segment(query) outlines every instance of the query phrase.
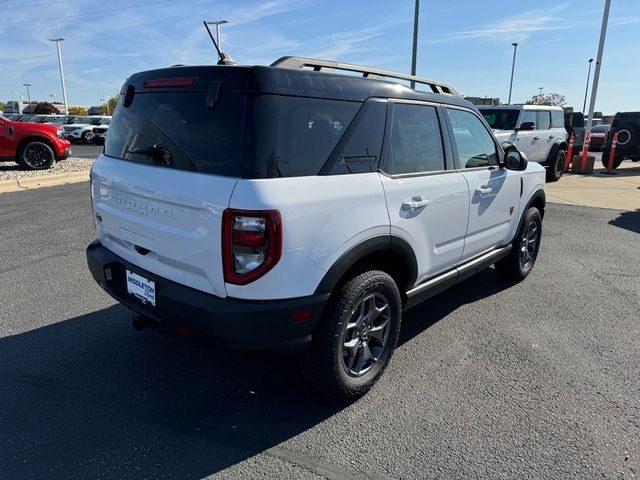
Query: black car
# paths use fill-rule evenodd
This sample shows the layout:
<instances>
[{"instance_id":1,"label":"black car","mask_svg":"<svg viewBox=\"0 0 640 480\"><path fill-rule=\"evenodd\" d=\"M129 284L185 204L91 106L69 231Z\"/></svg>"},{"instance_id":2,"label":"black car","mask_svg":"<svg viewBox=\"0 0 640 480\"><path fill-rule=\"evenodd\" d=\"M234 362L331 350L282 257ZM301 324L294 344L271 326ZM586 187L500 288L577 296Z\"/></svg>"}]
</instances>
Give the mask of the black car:
<instances>
[{"instance_id":1,"label":"black car","mask_svg":"<svg viewBox=\"0 0 640 480\"><path fill-rule=\"evenodd\" d=\"M602 162L606 169L608 167L609 155L613 138L616 133L618 134L614 160L613 165L614 169L618 167L624 159L629 159L635 162L640 161L640 112L618 112L615 115L610 129L605 142L602 148Z\"/></svg>"}]
</instances>

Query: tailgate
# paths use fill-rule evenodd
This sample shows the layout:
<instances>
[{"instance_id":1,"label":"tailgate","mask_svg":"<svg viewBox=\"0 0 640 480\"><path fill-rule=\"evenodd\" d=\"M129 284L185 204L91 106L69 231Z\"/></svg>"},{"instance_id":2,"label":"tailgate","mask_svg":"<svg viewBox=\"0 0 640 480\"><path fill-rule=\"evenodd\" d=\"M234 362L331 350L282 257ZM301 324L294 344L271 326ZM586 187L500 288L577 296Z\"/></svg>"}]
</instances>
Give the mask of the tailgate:
<instances>
[{"instance_id":1,"label":"tailgate","mask_svg":"<svg viewBox=\"0 0 640 480\"><path fill-rule=\"evenodd\" d=\"M94 218L98 238L103 245L117 255L134 264L157 275L187 286L222 297L226 296L222 267L221 240L221 225L222 213L227 207L236 182L235 178L203 174L120 160L102 155L96 161L91 171Z\"/></svg>"}]
</instances>

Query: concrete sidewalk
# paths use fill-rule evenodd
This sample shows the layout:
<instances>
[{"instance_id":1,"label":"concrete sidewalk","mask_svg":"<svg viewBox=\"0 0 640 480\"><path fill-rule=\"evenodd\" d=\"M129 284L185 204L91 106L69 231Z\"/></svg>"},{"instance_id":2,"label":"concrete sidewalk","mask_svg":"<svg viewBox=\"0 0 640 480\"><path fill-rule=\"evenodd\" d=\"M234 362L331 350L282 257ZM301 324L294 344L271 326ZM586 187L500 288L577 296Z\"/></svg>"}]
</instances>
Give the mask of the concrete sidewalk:
<instances>
[{"instance_id":1,"label":"concrete sidewalk","mask_svg":"<svg viewBox=\"0 0 640 480\"><path fill-rule=\"evenodd\" d=\"M548 203L555 203L591 207L605 208L628 211L634 211L640 209L640 164L625 160L616 171L617 175L607 175L599 173L607 170L602 167L600 159L601 154L596 154L596 160L594 173L590 175L585 175L565 173L558 182L546 184L547 198Z\"/></svg>"}]
</instances>

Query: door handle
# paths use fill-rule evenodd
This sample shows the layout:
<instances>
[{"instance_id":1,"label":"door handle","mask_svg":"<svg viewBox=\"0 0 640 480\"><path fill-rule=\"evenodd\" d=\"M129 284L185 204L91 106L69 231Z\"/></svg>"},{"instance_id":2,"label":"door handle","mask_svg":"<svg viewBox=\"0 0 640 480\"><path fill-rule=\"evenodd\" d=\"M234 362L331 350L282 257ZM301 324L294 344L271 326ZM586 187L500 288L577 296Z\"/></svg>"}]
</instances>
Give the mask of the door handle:
<instances>
[{"instance_id":1,"label":"door handle","mask_svg":"<svg viewBox=\"0 0 640 480\"><path fill-rule=\"evenodd\" d=\"M410 201L406 201L402 203L401 208L404 211L409 211L425 207L429 205L430 201L419 196L414 196Z\"/></svg>"},{"instance_id":2,"label":"door handle","mask_svg":"<svg viewBox=\"0 0 640 480\"><path fill-rule=\"evenodd\" d=\"M547 138L552 139L555 137L552 135L551 135Z\"/></svg>"},{"instance_id":3,"label":"door handle","mask_svg":"<svg viewBox=\"0 0 640 480\"><path fill-rule=\"evenodd\" d=\"M535 136L534 135L533 140L537 140L541 137L538 136Z\"/></svg>"},{"instance_id":4,"label":"door handle","mask_svg":"<svg viewBox=\"0 0 640 480\"><path fill-rule=\"evenodd\" d=\"M483 186L482 187L476 188L475 193L479 195L484 195L492 193L493 189L491 187Z\"/></svg>"}]
</instances>

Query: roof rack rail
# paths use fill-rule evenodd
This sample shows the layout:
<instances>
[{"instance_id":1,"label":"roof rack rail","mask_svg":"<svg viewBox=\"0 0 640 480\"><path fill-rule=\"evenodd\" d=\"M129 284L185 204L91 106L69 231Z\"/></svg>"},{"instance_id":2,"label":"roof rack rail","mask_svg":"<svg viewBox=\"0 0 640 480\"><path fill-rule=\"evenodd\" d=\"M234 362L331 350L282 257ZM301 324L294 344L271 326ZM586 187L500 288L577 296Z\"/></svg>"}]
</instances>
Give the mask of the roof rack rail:
<instances>
[{"instance_id":1,"label":"roof rack rail","mask_svg":"<svg viewBox=\"0 0 640 480\"><path fill-rule=\"evenodd\" d=\"M309 67L316 71L322 71L330 73L335 70L339 70L362 73L362 77L367 78L380 80L391 79L411 81L417 84L426 85L433 93L450 95L459 97L463 97L453 86L440 82L424 78L390 71L351 64L332 61L292 56L286 56L280 58L271 64L272 67L292 69L302 69Z\"/></svg>"}]
</instances>

